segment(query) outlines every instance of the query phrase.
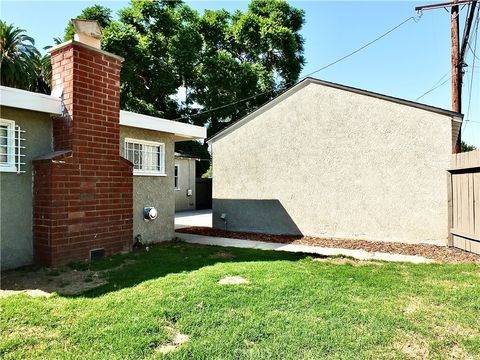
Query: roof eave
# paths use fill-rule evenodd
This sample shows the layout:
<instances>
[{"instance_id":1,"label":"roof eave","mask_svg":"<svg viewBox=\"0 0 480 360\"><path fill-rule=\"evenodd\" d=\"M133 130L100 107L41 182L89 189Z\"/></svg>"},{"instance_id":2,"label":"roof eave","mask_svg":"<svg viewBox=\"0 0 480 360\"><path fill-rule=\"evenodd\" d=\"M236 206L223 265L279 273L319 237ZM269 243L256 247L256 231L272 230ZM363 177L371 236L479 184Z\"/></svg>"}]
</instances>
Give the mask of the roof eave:
<instances>
[{"instance_id":1,"label":"roof eave","mask_svg":"<svg viewBox=\"0 0 480 360\"><path fill-rule=\"evenodd\" d=\"M62 104L61 99L52 96L9 87L4 86L0 86L0 105L15 108L35 111L42 112L54 115L58 115L62 114Z\"/></svg>"},{"instance_id":2,"label":"roof eave","mask_svg":"<svg viewBox=\"0 0 480 360\"><path fill-rule=\"evenodd\" d=\"M463 121L463 114L444 109L424 104L390 96L369 91L348 86L316 79L311 77L307 77L283 92L279 95L245 116L234 122L213 136L207 139L207 144L212 144L227 135L253 118L268 110L291 95L309 84L313 83L343 90L392 102L398 103L403 105L417 108L451 117L455 121Z\"/></svg>"},{"instance_id":3,"label":"roof eave","mask_svg":"<svg viewBox=\"0 0 480 360\"><path fill-rule=\"evenodd\" d=\"M206 129L203 127L193 125L170 120L146 115L144 115L122 110L120 113L120 125L168 133L175 135L175 141L183 141L199 139L204 139L206 136Z\"/></svg>"}]
</instances>

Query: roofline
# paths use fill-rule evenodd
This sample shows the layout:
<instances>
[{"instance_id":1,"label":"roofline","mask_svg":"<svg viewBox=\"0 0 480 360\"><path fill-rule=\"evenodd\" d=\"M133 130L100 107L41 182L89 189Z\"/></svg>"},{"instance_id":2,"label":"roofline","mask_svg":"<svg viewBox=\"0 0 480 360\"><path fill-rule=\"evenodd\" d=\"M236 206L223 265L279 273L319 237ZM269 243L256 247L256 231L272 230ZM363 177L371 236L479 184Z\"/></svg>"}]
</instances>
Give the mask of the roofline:
<instances>
[{"instance_id":1,"label":"roofline","mask_svg":"<svg viewBox=\"0 0 480 360\"><path fill-rule=\"evenodd\" d=\"M120 125L169 133L171 133L178 137L177 141L182 141L194 139L202 139L206 138L206 128L156 117L121 110L119 115L120 119ZM53 115L62 115L62 103L61 99L53 96L4 86L0 86L0 105L10 107L46 113Z\"/></svg>"},{"instance_id":2,"label":"roofline","mask_svg":"<svg viewBox=\"0 0 480 360\"><path fill-rule=\"evenodd\" d=\"M120 112L120 125L162 132L171 133L180 138L178 141L182 141L194 139L204 139L206 136L206 128L189 124L179 122L161 118L126 111L122 110Z\"/></svg>"},{"instance_id":3,"label":"roofline","mask_svg":"<svg viewBox=\"0 0 480 360\"><path fill-rule=\"evenodd\" d=\"M192 155L181 155L177 153L175 153L174 156L176 158L181 159L198 160L196 159L200 160L204 160L200 158Z\"/></svg>"},{"instance_id":4,"label":"roofline","mask_svg":"<svg viewBox=\"0 0 480 360\"><path fill-rule=\"evenodd\" d=\"M462 122L463 114L444 109L420 103L391 96L365 90L327 81L317 79L312 77L308 77L303 79L280 94L264 104L252 112L237 120L213 136L207 139L207 143L212 144L249 121L253 118L272 108L272 107L306 86L312 83L351 92L384 100L404 105L409 106L436 113L452 117L454 121Z\"/></svg>"},{"instance_id":5,"label":"roofline","mask_svg":"<svg viewBox=\"0 0 480 360\"><path fill-rule=\"evenodd\" d=\"M79 41L75 40L72 39L51 47L46 50L49 54L65 47L69 45L74 45L82 47L88 50L95 51L114 58L121 62L125 62L123 57L95 47L89 45Z\"/></svg>"},{"instance_id":6,"label":"roofline","mask_svg":"<svg viewBox=\"0 0 480 360\"><path fill-rule=\"evenodd\" d=\"M425 104L413 101L391 96L370 91L341 84L330 82L309 77L310 78L305 78L314 83L323 85L348 91L389 101L413 107L419 108L424 110L438 113L443 115L452 116L463 117L463 115L459 113L449 110Z\"/></svg>"},{"instance_id":7,"label":"roofline","mask_svg":"<svg viewBox=\"0 0 480 360\"><path fill-rule=\"evenodd\" d=\"M35 111L58 115L62 114L62 104L61 99L52 96L9 87L4 86L0 86L0 105L4 106Z\"/></svg>"}]
</instances>

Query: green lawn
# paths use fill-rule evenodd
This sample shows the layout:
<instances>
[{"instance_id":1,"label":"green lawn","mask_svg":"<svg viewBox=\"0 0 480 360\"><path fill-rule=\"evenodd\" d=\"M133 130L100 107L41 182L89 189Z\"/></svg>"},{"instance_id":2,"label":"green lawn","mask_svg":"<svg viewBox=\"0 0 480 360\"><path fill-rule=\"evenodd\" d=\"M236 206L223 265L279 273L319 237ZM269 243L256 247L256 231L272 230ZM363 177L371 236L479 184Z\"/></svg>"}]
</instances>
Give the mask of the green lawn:
<instances>
[{"instance_id":1,"label":"green lawn","mask_svg":"<svg viewBox=\"0 0 480 360\"><path fill-rule=\"evenodd\" d=\"M95 270L114 269L103 273L109 283L78 296L63 297L57 294L49 298L33 298L23 294L0 298L0 358L11 359L31 358L126 359L154 358L158 357L188 359L228 359L251 358L289 359L456 358L480 358L480 266L472 264L451 265L437 264L418 265L386 263L326 262L295 254L170 243L133 253L103 260L90 265ZM237 275L247 279L249 283L237 285L219 285L218 281L227 275ZM188 341L166 353L161 352L179 334L188 335Z\"/></svg>"}]
</instances>

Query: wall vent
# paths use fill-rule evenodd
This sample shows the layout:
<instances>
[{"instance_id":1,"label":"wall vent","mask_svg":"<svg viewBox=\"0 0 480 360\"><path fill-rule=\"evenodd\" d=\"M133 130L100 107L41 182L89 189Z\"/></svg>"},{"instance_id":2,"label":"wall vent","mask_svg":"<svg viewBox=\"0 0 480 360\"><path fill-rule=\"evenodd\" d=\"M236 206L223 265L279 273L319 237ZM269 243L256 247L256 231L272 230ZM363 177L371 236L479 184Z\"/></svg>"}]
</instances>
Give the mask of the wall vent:
<instances>
[{"instance_id":1,"label":"wall vent","mask_svg":"<svg viewBox=\"0 0 480 360\"><path fill-rule=\"evenodd\" d=\"M100 248L98 249L94 249L90 250L90 260L97 260L105 257L105 250L104 248Z\"/></svg>"}]
</instances>

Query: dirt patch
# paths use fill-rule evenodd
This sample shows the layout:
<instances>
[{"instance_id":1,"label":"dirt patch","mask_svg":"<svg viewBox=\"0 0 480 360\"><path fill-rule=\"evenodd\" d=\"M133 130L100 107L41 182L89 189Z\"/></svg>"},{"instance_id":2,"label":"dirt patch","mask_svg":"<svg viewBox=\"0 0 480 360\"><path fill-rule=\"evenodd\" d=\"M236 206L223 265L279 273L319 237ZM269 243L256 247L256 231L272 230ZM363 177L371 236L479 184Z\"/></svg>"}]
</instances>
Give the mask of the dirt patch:
<instances>
[{"instance_id":1,"label":"dirt patch","mask_svg":"<svg viewBox=\"0 0 480 360\"><path fill-rule=\"evenodd\" d=\"M250 240L280 243L297 244L315 246L362 250L370 252L379 252L416 256L422 256L437 262L450 263L472 262L480 264L480 255L469 253L459 249L432 245L420 244L410 244L362 240L323 238L303 236L281 235L262 234L254 233L228 231L204 227L190 227L175 230L180 233L184 233L208 236Z\"/></svg>"},{"instance_id":2,"label":"dirt patch","mask_svg":"<svg viewBox=\"0 0 480 360\"><path fill-rule=\"evenodd\" d=\"M248 280L240 276L226 276L220 280L219 281L218 283L221 285L232 285L243 284L248 283Z\"/></svg>"},{"instance_id":3,"label":"dirt patch","mask_svg":"<svg viewBox=\"0 0 480 360\"><path fill-rule=\"evenodd\" d=\"M48 292L39 289L23 290L4 290L0 289L0 298L2 297L6 297L23 293L32 297L50 297L52 294Z\"/></svg>"},{"instance_id":4,"label":"dirt patch","mask_svg":"<svg viewBox=\"0 0 480 360\"><path fill-rule=\"evenodd\" d=\"M157 347L156 351L164 354L176 351L181 345L189 341L189 335L178 333L176 333L173 337L172 341L166 344L160 345L162 346Z\"/></svg>"},{"instance_id":5,"label":"dirt patch","mask_svg":"<svg viewBox=\"0 0 480 360\"><path fill-rule=\"evenodd\" d=\"M428 342L420 337L410 334L402 334L402 337L400 335L394 343L394 348L403 353L406 357L416 359L427 359L429 354Z\"/></svg>"},{"instance_id":6,"label":"dirt patch","mask_svg":"<svg viewBox=\"0 0 480 360\"><path fill-rule=\"evenodd\" d=\"M465 349L457 345L453 345L453 346L449 352L448 357L448 359L452 359L471 360L475 359L472 356L467 353Z\"/></svg>"},{"instance_id":7,"label":"dirt patch","mask_svg":"<svg viewBox=\"0 0 480 360\"><path fill-rule=\"evenodd\" d=\"M60 334L58 331L54 331L50 329L40 326L30 325L32 326L24 326L16 327L13 331L9 331L4 334L6 339L10 339L21 338L23 339L28 338L40 338L47 339L51 340L60 336Z\"/></svg>"},{"instance_id":8,"label":"dirt patch","mask_svg":"<svg viewBox=\"0 0 480 360\"><path fill-rule=\"evenodd\" d=\"M97 272L90 270L74 270L59 268L42 268L34 271L27 272L20 270L8 271L3 273L1 277L1 284L0 297L10 296L20 293L24 293L31 296L49 296L55 292L64 295L75 295L108 283L102 276L104 272Z\"/></svg>"},{"instance_id":9,"label":"dirt patch","mask_svg":"<svg viewBox=\"0 0 480 360\"><path fill-rule=\"evenodd\" d=\"M411 315L418 311L419 306L418 302L414 301L413 301L409 303L404 307L403 312L407 315Z\"/></svg>"},{"instance_id":10,"label":"dirt patch","mask_svg":"<svg viewBox=\"0 0 480 360\"><path fill-rule=\"evenodd\" d=\"M379 266L383 266L383 263L379 262L372 261L356 260L348 258L338 257L328 257L324 258L316 258L312 260L318 262L329 263L339 265L344 265L348 264L354 266L365 266L370 265Z\"/></svg>"},{"instance_id":11,"label":"dirt patch","mask_svg":"<svg viewBox=\"0 0 480 360\"><path fill-rule=\"evenodd\" d=\"M209 256L210 258L215 259L231 259L235 257L235 255L229 252L221 251L214 253Z\"/></svg>"}]
</instances>

